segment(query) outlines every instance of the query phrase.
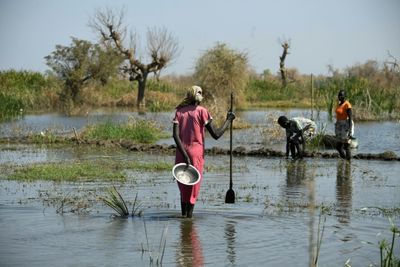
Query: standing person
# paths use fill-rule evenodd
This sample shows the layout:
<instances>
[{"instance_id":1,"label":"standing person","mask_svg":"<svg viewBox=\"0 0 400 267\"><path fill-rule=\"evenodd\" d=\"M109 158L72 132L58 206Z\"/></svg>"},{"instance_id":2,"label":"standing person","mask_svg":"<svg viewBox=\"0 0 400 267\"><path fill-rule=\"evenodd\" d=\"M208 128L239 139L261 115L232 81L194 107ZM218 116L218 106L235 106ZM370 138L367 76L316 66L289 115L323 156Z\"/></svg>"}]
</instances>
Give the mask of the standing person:
<instances>
[{"instance_id":1,"label":"standing person","mask_svg":"<svg viewBox=\"0 0 400 267\"><path fill-rule=\"evenodd\" d=\"M339 153L340 157L349 160L351 159L351 155L350 144L352 138L352 123L353 125L352 118L352 107L349 101L346 100L346 94L344 90L340 90L338 94L338 98L339 102L335 110L336 114L335 133L337 143L336 144L336 148Z\"/></svg>"},{"instance_id":2,"label":"standing person","mask_svg":"<svg viewBox=\"0 0 400 267\"><path fill-rule=\"evenodd\" d=\"M316 124L311 120L305 118L299 117L294 118L290 120L285 116L280 116L278 119L278 124L286 130L286 158L290 157L289 156L289 150L293 159L302 158L305 149L305 145L306 139L312 138L316 132Z\"/></svg>"},{"instance_id":3,"label":"standing person","mask_svg":"<svg viewBox=\"0 0 400 267\"><path fill-rule=\"evenodd\" d=\"M178 186L181 194L181 203L182 215L191 218L196 200L198 196L203 177L204 153L204 149L205 129L207 129L211 136L216 140L220 138L235 118L235 114L231 110L227 112L227 117L222 127L218 129L214 127L211 116L206 108L199 105L202 100L202 89L198 86L193 86L187 89L186 97L176 108L176 112L173 121L173 137L177 146L175 164L184 162L192 165L201 173L200 182L192 186L182 184L178 182Z\"/></svg>"}]
</instances>

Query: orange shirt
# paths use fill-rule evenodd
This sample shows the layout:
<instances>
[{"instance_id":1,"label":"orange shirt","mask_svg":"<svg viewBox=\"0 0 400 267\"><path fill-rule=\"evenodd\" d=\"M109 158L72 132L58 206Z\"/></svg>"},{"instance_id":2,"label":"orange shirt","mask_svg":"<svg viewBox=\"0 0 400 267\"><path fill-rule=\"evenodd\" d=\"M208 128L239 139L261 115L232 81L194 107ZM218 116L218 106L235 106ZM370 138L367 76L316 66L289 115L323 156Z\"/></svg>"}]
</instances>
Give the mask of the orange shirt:
<instances>
[{"instance_id":1,"label":"orange shirt","mask_svg":"<svg viewBox=\"0 0 400 267\"><path fill-rule=\"evenodd\" d=\"M341 104L338 105L335 111L336 112L336 116L337 120L346 120L348 116L347 113L347 109L351 109L352 107L350 103L346 100L343 104L339 105Z\"/></svg>"}]
</instances>

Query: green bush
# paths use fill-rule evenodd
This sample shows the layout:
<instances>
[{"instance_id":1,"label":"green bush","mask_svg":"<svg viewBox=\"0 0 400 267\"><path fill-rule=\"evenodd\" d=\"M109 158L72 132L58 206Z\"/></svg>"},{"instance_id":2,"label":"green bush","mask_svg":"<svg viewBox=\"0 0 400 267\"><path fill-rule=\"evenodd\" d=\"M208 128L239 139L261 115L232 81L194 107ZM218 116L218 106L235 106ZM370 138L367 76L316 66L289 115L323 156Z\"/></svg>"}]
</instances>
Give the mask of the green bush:
<instances>
[{"instance_id":1,"label":"green bush","mask_svg":"<svg viewBox=\"0 0 400 267\"><path fill-rule=\"evenodd\" d=\"M0 121L3 120L8 120L23 114L25 109L24 110L24 105L21 100L14 97L6 94L2 92L0 92L0 104L1 102L0 109Z\"/></svg>"},{"instance_id":2,"label":"green bush","mask_svg":"<svg viewBox=\"0 0 400 267\"><path fill-rule=\"evenodd\" d=\"M57 92L59 91L60 85L57 79L51 76L46 76L38 72L9 70L7 71L0 71L0 93L2 93L3 101L6 97L8 103L7 107L2 107L2 113L13 114L17 102L18 110L22 108L25 110L31 110L38 111L53 108L56 104L58 100ZM7 108L12 108L12 111L6 111Z\"/></svg>"},{"instance_id":3,"label":"green bush","mask_svg":"<svg viewBox=\"0 0 400 267\"><path fill-rule=\"evenodd\" d=\"M48 81L41 73L37 72L25 71L20 71L11 70L7 71L0 71L0 88L4 89L8 88L15 92L21 92L25 93L29 91L35 92L39 92L48 85Z\"/></svg>"}]
</instances>

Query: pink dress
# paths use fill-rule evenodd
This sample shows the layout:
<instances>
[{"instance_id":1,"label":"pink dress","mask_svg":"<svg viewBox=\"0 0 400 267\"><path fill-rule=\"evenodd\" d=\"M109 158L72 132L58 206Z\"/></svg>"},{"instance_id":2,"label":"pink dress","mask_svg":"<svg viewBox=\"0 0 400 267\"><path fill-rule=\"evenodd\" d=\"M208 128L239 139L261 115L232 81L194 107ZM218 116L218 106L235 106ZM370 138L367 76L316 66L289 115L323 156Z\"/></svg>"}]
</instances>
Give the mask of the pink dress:
<instances>
[{"instance_id":1,"label":"pink dress","mask_svg":"<svg viewBox=\"0 0 400 267\"><path fill-rule=\"evenodd\" d=\"M204 152L205 127L207 123L211 121L212 118L207 109L198 105L188 105L177 110L173 122L179 124L179 136L183 146L188 154L193 166L195 166L201 175L200 182L192 186L185 185L178 182L178 186L181 194L181 202L195 204L198 196L203 178ZM177 148L176 153L175 164L184 162L184 158L181 152Z\"/></svg>"}]
</instances>

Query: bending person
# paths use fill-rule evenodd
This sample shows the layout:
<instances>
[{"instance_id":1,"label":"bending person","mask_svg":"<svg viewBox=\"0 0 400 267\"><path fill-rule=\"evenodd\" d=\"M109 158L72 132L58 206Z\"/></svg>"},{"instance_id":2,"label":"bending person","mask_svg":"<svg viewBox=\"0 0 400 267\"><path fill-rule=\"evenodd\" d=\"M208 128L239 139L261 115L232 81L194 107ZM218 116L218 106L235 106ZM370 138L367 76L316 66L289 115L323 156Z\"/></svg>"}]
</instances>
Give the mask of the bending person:
<instances>
[{"instance_id":1,"label":"bending person","mask_svg":"<svg viewBox=\"0 0 400 267\"><path fill-rule=\"evenodd\" d=\"M300 117L294 118L289 120L286 116L280 116L278 119L278 124L286 130L286 158L289 158L289 150L293 159L302 158L304 153L305 147L306 139L310 139L315 136L316 130L316 124L311 120L304 118Z\"/></svg>"}]
</instances>

